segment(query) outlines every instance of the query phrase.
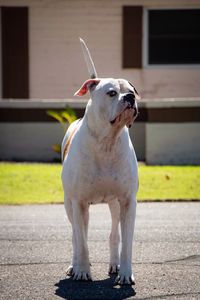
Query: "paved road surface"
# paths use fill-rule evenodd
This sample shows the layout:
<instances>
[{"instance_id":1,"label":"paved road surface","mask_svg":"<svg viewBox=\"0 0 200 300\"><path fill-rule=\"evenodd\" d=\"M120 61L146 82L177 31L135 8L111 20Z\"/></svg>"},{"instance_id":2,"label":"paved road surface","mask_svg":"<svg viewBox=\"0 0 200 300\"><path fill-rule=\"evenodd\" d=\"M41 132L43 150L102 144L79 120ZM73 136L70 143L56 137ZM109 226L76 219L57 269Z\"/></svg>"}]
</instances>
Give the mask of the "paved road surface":
<instances>
[{"instance_id":1,"label":"paved road surface","mask_svg":"<svg viewBox=\"0 0 200 300\"><path fill-rule=\"evenodd\" d=\"M71 231L70 226L66 219L63 205L35 206L0 206L0 299L58 299L79 300L88 299L111 299L115 300L130 299L200 299L200 203L142 203L138 205L133 263L136 280L135 288L113 286L114 278L107 275L109 253L108 246L108 239L110 227L110 215L106 205L91 206L90 229L92 224L93 230L89 230L89 238L90 258L92 265L93 282L87 283L74 282L70 279L65 277L65 270L70 261L71 253Z\"/></svg>"}]
</instances>

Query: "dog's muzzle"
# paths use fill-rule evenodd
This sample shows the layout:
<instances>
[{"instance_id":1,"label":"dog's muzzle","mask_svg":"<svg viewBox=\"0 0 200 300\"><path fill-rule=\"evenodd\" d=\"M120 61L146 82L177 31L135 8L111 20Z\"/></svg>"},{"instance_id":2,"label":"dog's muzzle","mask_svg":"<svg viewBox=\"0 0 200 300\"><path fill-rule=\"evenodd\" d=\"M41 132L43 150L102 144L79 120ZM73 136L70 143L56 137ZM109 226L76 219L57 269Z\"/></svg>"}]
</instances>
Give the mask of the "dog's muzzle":
<instances>
[{"instance_id":1,"label":"dog's muzzle","mask_svg":"<svg viewBox=\"0 0 200 300\"><path fill-rule=\"evenodd\" d=\"M136 104L135 95L133 93L129 93L127 94L123 97L123 101L124 103L128 103L128 105L126 109L134 109L134 117L136 117L138 113L137 105Z\"/></svg>"},{"instance_id":2,"label":"dog's muzzle","mask_svg":"<svg viewBox=\"0 0 200 300\"><path fill-rule=\"evenodd\" d=\"M135 120L138 114L138 110L136 101L135 96L133 93L126 93L121 100L121 104L122 102L123 104L121 107L122 109L114 119L110 121L111 125L115 124L117 120L120 121L121 119L121 117L127 110L131 110L130 113L130 117L134 118L132 119L134 120L130 122L132 123ZM126 125L130 128L131 126L132 125L127 123ZM132 114L131 113L132 110Z\"/></svg>"}]
</instances>

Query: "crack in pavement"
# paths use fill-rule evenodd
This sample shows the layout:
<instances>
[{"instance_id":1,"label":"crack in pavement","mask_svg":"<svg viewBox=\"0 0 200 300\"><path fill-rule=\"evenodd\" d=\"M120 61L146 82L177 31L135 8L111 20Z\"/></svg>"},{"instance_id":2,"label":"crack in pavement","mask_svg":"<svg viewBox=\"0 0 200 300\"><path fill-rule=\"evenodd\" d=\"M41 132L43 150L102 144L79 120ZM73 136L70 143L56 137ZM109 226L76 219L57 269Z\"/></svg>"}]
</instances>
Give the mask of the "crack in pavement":
<instances>
[{"instance_id":1,"label":"crack in pavement","mask_svg":"<svg viewBox=\"0 0 200 300\"><path fill-rule=\"evenodd\" d=\"M53 265L60 264L71 264L71 262L69 261L51 261L47 262L40 262L14 263L0 263L0 266L20 266L37 265L48 265L55 264ZM184 261L185 260L190 260L187 258L182 258L173 261L155 262L133 262L133 265L166 265L171 264L174 262ZM109 264L109 261L105 262L99 261L93 261L92 264ZM177 265L187 266L189 267L190 265L181 263L183 264L179 264ZM196 264L192 264L192 266L197 267L199 267L200 265ZM190 257L196 256L200 257L200 255L194 255Z\"/></svg>"},{"instance_id":2,"label":"crack in pavement","mask_svg":"<svg viewBox=\"0 0 200 300\"><path fill-rule=\"evenodd\" d=\"M170 263L182 261L199 260L200 262L200 255L189 255L191 256L187 256L182 258L170 260L165 261L168 263Z\"/></svg>"},{"instance_id":3,"label":"crack in pavement","mask_svg":"<svg viewBox=\"0 0 200 300\"><path fill-rule=\"evenodd\" d=\"M160 295L145 297L138 298L136 297L135 299L145 300L160 299L164 299L174 297L190 296L196 296L200 295L200 292L194 292L196 293L191 292L193 293L176 293L168 294Z\"/></svg>"}]
</instances>

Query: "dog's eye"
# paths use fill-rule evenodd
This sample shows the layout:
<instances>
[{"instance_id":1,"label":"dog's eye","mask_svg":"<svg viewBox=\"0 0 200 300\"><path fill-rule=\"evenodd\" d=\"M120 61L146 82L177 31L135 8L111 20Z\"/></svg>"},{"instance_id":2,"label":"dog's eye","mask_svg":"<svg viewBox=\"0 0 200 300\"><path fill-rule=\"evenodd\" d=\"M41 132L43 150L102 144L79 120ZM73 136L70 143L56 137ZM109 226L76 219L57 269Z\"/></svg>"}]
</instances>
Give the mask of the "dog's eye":
<instances>
[{"instance_id":1,"label":"dog's eye","mask_svg":"<svg viewBox=\"0 0 200 300\"><path fill-rule=\"evenodd\" d=\"M115 97L117 94L117 92L113 90L112 90L107 93L110 97Z\"/></svg>"},{"instance_id":2,"label":"dog's eye","mask_svg":"<svg viewBox=\"0 0 200 300\"><path fill-rule=\"evenodd\" d=\"M127 91L132 94L133 94L135 93L131 90Z\"/></svg>"}]
</instances>

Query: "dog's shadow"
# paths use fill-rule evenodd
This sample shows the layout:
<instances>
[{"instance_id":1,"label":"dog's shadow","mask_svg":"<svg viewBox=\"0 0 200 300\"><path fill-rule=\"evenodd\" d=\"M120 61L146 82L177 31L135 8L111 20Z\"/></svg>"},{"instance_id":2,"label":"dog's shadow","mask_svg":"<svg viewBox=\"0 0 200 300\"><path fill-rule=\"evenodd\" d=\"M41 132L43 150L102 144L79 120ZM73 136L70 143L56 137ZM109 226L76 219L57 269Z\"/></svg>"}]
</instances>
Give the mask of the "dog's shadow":
<instances>
[{"instance_id":1,"label":"dog's shadow","mask_svg":"<svg viewBox=\"0 0 200 300\"><path fill-rule=\"evenodd\" d=\"M124 287L115 286L114 282L116 277L112 276L104 280L84 282L78 281L73 281L72 278L68 278L61 280L54 285L57 287L55 294L60 297L67 300L85 300L83 299L92 300L98 300L103 299L110 300L108 299L120 300L128 298L136 295L135 290L130 286L122 286Z\"/></svg>"}]
</instances>

